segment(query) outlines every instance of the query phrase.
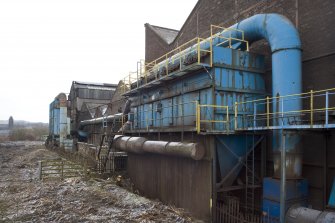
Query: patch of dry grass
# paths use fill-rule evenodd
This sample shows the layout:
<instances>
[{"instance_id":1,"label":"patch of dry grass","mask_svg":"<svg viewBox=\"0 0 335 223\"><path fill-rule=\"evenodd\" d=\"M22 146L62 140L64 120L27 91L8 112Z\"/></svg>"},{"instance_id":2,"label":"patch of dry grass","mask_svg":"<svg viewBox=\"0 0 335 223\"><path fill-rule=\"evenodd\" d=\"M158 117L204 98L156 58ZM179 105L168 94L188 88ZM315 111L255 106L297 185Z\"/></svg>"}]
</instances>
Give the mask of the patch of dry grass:
<instances>
[{"instance_id":1,"label":"patch of dry grass","mask_svg":"<svg viewBox=\"0 0 335 223\"><path fill-rule=\"evenodd\" d=\"M46 127L35 127L33 128L18 128L11 130L8 137L10 141L32 141L39 140L41 139L43 135L47 135L48 133L48 128Z\"/></svg>"}]
</instances>

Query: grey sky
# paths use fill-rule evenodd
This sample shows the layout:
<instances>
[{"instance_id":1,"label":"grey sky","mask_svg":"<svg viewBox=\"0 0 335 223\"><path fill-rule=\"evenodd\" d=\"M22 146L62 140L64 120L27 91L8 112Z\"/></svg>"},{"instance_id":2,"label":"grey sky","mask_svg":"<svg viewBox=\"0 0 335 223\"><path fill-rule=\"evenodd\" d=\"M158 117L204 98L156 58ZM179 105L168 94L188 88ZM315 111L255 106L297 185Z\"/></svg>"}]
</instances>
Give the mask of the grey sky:
<instances>
[{"instance_id":1,"label":"grey sky","mask_svg":"<svg viewBox=\"0 0 335 223\"><path fill-rule=\"evenodd\" d=\"M189 14L198 0L173 0L165 1L155 0L134 1L90 0L60 0L56 1L42 0L12 0L8 1L2 0L0 6L0 120L8 119L11 114L16 120L39 121L48 122L48 105L59 92L69 93L72 80L111 83L116 83L130 71L135 70L137 61L144 58L144 22L169 28L180 29Z\"/></svg>"}]
</instances>

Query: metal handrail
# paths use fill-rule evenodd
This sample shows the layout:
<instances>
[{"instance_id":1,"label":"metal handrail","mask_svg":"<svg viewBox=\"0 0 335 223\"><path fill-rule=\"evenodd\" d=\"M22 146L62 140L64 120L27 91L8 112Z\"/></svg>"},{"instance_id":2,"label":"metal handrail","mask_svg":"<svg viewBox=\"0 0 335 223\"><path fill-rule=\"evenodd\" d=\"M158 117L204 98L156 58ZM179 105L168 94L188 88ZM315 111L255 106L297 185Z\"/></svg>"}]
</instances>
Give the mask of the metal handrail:
<instances>
[{"instance_id":1,"label":"metal handrail","mask_svg":"<svg viewBox=\"0 0 335 223\"><path fill-rule=\"evenodd\" d=\"M251 128L265 128L269 129L274 126L277 126L274 124L269 123L275 120L281 120L279 126L285 127L284 120L286 118L290 118L292 115L298 118L301 122L300 117L303 115L309 115L308 122L310 128L314 128L315 122L314 118L316 114L322 113L325 115L324 126L327 128L329 124L329 111L335 110L335 106L330 106L330 102L329 97L335 94L335 88L329 88L331 89L318 90L316 91L312 90L308 92L301 93L281 96L270 97L242 102L235 102L234 107L234 126L235 130L239 130L244 128L238 128L238 121L239 107L247 107L247 104L253 105L253 114L248 114L243 116L243 122L247 119L252 118L253 120L253 124ZM302 101L307 99L309 103L309 107L305 109L295 110L286 110L285 106L285 102L296 100L300 100ZM325 105L316 107L315 100L317 99L321 100L323 96L324 97L323 101ZM270 111L270 106L278 102L278 111ZM261 113L257 113L257 106L261 105L266 106ZM266 126L262 125L261 126L257 125L257 121L261 120L266 120ZM244 126L248 126L247 123L243 123L243 127Z\"/></svg>"},{"instance_id":2,"label":"metal handrail","mask_svg":"<svg viewBox=\"0 0 335 223\"><path fill-rule=\"evenodd\" d=\"M227 41L220 42L222 43L217 44L217 46L221 45L227 42L229 43L229 48L232 48L232 40L234 40L238 42L242 42L246 44L246 51L249 51L249 43L246 39L245 41L244 31L239 29L233 28L227 28L215 25L211 25L211 41L215 38L225 39ZM242 38L240 39L232 36L231 32L229 33L229 37L221 36L225 33L230 31L234 31L240 33L241 33ZM221 31L219 32L214 32L214 29L218 29ZM212 43L211 46L212 48Z\"/></svg>"},{"instance_id":3,"label":"metal handrail","mask_svg":"<svg viewBox=\"0 0 335 223\"><path fill-rule=\"evenodd\" d=\"M160 79L158 75L158 71L161 67L165 67L165 76L169 76L169 71L168 67L170 62L174 63L177 60L179 60L179 70L182 70L182 59L191 54L195 52L197 53L197 60L196 64L201 65L201 52L209 53L209 62L208 66L212 67L213 60L212 56L213 48L212 44L214 38L218 38L227 40L225 41L219 44L223 44L228 41L230 49L232 46L232 41L237 41L242 42L246 44L247 51L249 51L249 43L244 38L244 31L239 29L231 28L225 28L220 26L210 25L211 34L208 38L204 38L196 37L188 41L172 50L152 61L143 63L144 71L139 74L137 73L136 78L131 78L131 73L122 79L124 84L122 88L124 94L125 93L131 90L131 86L134 82L138 82L140 79L144 79L144 84ZM222 34L229 31L233 31L241 33L242 38L241 39L234 37L232 37L231 32L229 37L222 36ZM148 76L153 75L152 72L154 73L154 79L148 82ZM209 48L202 48L202 45L207 42L209 43ZM221 31L217 33L212 33L214 29L218 29ZM165 64L161 64L164 62L165 60ZM138 83L136 87L138 89Z\"/></svg>"},{"instance_id":4,"label":"metal handrail","mask_svg":"<svg viewBox=\"0 0 335 223\"><path fill-rule=\"evenodd\" d=\"M229 124L230 123L229 116L229 106L220 105L208 104L199 104L197 101L197 105L196 108L197 110L196 115L197 113L196 120L196 128L198 135L201 131L201 123L221 123L226 124L226 131L228 134L230 129ZM212 108L216 109L217 108L221 108L226 110L226 120L215 120L215 117L212 117L212 119L201 119L201 108Z\"/></svg>"}]
</instances>

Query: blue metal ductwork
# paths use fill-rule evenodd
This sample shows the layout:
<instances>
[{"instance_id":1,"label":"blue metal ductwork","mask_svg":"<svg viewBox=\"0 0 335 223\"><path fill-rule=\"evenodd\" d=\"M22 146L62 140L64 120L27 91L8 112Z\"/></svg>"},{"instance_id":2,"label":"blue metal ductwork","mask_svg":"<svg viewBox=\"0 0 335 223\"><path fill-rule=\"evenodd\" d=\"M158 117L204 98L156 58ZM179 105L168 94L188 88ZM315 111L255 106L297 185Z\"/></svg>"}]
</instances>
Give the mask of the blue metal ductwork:
<instances>
[{"instance_id":1,"label":"blue metal ductwork","mask_svg":"<svg viewBox=\"0 0 335 223\"><path fill-rule=\"evenodd\" d=\"M203 41L200 47L202 49L210 49L210 44L215 45L228 46L229 42L222 37L248 40L249 44L263 39L267 40L270 46L272 54L272 93L273 97L302 93L301 45L301 43L298 32L293 24L284 16L277 14L258 14L244 20L224 30L210 41L211 37ZM287 153L287 158L289 162L286 173L287 179L296 179L301 178L302 167L301 157L300 138L297 134L286 133L285 146ZM280 177L280 153L282 138L282 130L276 130L273 135L274 165L275 177ZM272 106L273 113L289 111L298 111L302 109L302 104L301 100L283 101L279 99ZM277 125L285 125L287 121L279 117L272 119ZM236 40L233 44L233 48L241 48L246 47L240 41ZM177 54L185 54L185 52L192 52L198 46L194 45ZM157 66L165 67L167 61L163 61ZM175 63L179 63L176 59Z\"/></svg>"},{"instance_id":2,"label":"blue metal ductwork","mask_svg":"<svg viewBox=\"0 0 335 223\"><path fill-rule=\"evenodd\" d=\"M267 40L270 46L272 54L272 93L273 97L295 94L302 92L301 52L301 43L298 32L293 24L284 16L277 14L259 14L244 20L230 27L230 28L244 30L244 38L251 43L263 39ZM299 148L300 136L293 134L287 133L285 146L289 163L292 167L287 168L286 176L291 179L301 177L301 149ZM274 161L274 167L275 177L280 177L280 157L279 152L282 147L282 135L280 130L274 132L273 139ZM278 102L273 104L273 112L298 111L302 109L302 104L301 100L287 101L283 105L283 101L278 100ZM227 37L231 36L241 38L242 33L234 30L222 34ZM280 120L279 117L273 120L285 124L285 120Z\"/></svg>"},{"instance_id":3,"label":"blue metal ductwork","mask_svg":"<svg viewBox=\"0 0 335 223\"><path fill-rule=\"evenodd\" d=\"M263 39L267 40L270 46L272 54L272 93L273 97L302 93L301 43L298 32L293 24L284 16L277 14L258 14L244 20L224 30L220 33L220 37L214 37L211 42L209 38L202 42L200 48L205 49L209 49L211 43L216 46L219 42L221 46L228 46L229 42L225 41L223 37L249 40L249 44ZM302 164L301 159L300 136L290 133L286 133L285 147L287 152L287 158L289 162L287 169L286 176L289 179L301 178ZM274 165L275 177L280 177L280 153L282 138L282 130L276 130L273 135ZM283 101L279 100L273 104L272 108L273 112L298 111L302 109L302 104L301 100L287 101ZM277 125L285 125L287 121L279 117L272 119ZM233 44L233 48L241 48L246 47L241 42L236 40ZM197 47L193 46L175 55L191 52ZM166 61L162 61L158 66L165 67Z\"/></svg>"},{"instance_id":4,"label":"blue metal ductwork","mask_svg":"<svg viewBox=\"0 0 335 223\"><path fill-rule=\"evenodd\" d=\"M229 37L244 38L251 44L256 41L263 39L267 40L270 46L272 54L272 95L275 97L286 95L297 94L302 92L301 56L301 43L298 32L293 24L286 18L278 14L259 14L251 17L231 26L229 31L223 31L222 36L229 38ZM302 157L300 145L300 136L294 134L286 133L284 141L281 129L273 132L273 139L272 143L274 158L274 177L278 178L282 177L282 181L274 179L265 179L263 201L263 209L278 217L283 223L285 213L290 205L284 205L290 203L289 197L286 198L283 193L287 193L286 183L286 179L297 179L301 178L302 168ZM298 111L302 109L302 104L301 100L289 101L284 101L279 98L273 103L272 110L274 114L287 111ZM304 205L305 196L302 196L299 189L293 187L292 191L295 202L299 205ZM280 160L280 151L283 147L286 151L285 168L282 168ZM274 117L274 121L278 125L286 125L285 120L280 119L280 117ZM271 200L271 193L274 192L280 195L281 199ZM272 189L266 188L268 186L266 182L273 182ZM308 185L300 180L294 180L302 185ZM242 47L240 43L236 42L235 47ZM275 210L281 210L274 214ZM239 31L243 29L243 33ZM282 169L284 173L281 174Z\"/></svg>"}]
</instances>

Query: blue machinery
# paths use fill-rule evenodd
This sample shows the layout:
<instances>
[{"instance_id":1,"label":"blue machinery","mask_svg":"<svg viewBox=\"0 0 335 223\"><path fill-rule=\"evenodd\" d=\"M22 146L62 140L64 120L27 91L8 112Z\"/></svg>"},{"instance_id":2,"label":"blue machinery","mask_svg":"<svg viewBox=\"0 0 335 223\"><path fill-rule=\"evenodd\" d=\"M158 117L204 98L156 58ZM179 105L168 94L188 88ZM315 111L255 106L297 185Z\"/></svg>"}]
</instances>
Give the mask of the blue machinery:
<instances>
[{"instance_id":1,"label":"blue machinery","mask_svg":"<svg viewBox=\"0 0 335 223\"><path fill-rule=\"evenodd\" d=\"M70 119L68 118L67 111L67 97L64 93L60 93L49 106L49 136L46 142L47 146L51 147L53 146L62 147L69 150L72 150L73 141L70 138Z\"/></svg>"},{"instance_id":2,"label":"blue machinery","mask_svg":"<svg viewBox=\"0 0 335 223\"><path fill-rule=\"evenodd\" d=\"M132 73L123 80L123 92L132 102L129 117L131 124L129 132L135 133L166 132L181 132L182 140L185 132L196 132L203 135L214 135L221 180L217 185L218 191L231 186L244 166L251 177L246 179L246 202L254 202L253 192L250 188L255 188L254 163L248 165L248 158L264 137L260 134L241 134L249 131L272 130L272 143L274 158L274 178L263 178L263 212L284 222L286 213L287 222L333 222L334 214L302 208L307 205L308 188L306 180L301 177L302 157L302 149L300 145L300 135L286 130L295 129L335 128L335 124L329 120L329 112L334 110L330 102L334 94L334 89L302 93L301 66L301 45L298 32L288 19L278 14L261 14L249 18L228 28L211 25L211 35L208 39L195 38L154 61L139 67L137 72ZM249 44L262 39L268 40L272 53L272 97L267 96L263 74L265 70L263 56L249 52ZM134 152L140 149L146 148L145 139L141 137L127 137L117 148ZM151 152L164 154L167 150L166 141L161 149L154 150L154 145L146 150ZM301 107L303 103L307 104L306 108ZM321 99L325 103L318 103ZM175 155L179 154L174 149ZM303 214L307 212L311 215Z\"/></svg>"},{"instance_id":3,"label":"blue machinery","mask_svg":"<svg viewBox=\"0 0 335 223\"><path fill-rule=\"evenodd\" d=\"M302 151L299 134L290 130L313 129L326 129L335 128L335 119L330 118L335 109L335 89L329 89L302 93L301 56L301 46L299 34L289 20L279 14L263 14L253 16L227 28L212 25L210 38L195 38L150 63L138 63L138 69L123 79L122 91L128 100L127 105L131 103L129 111L103 118L81 121L80 127L108 122L118 122L122 128L114 134L141 133L143 137L114 136L113 148L138 154L149 153L187 157L197 161L206 157L206 152L214 150L213 164L217 178L213 184L215 193L225 193L230 190L245 189L245 203L248 208L254 210L255 190L262 183L262 200L263 222L288 222L292 223L303 222L335 222L334 212L323 212L306 208L308 204L308 183L302 176ZM65 94L59 94L50 105L50 124L48 144L72 149L72 142L69 135L69 119L67 113L67 102ZM274 174L272 178L257 179L255 175L255 148L260 146L265 137L264 131L272 130L272 143L274 168ZM266 90L264 56L249 52L249 44L262 39L268 40L272 54L272 96ZM180 133L180 142L160 141L160 133ZM329 202L330 206L334 206L335 191L334 186ZM157 133L158 141L143 136ZM246 177L243 183L239 182L243 171ZM195 141L194 134L199 136Z\"/></svg>"}]
</instances>

